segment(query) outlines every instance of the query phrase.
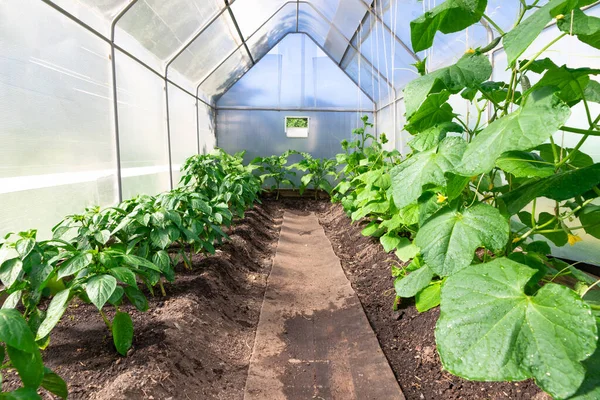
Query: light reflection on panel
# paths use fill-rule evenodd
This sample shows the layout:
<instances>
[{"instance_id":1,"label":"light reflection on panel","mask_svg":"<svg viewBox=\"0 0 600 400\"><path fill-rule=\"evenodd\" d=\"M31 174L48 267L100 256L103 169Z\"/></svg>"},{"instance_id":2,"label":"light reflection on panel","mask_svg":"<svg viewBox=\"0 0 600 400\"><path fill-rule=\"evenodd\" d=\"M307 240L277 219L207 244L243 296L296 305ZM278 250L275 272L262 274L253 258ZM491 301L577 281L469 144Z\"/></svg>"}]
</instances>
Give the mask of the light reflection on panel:
<instances>
[{"instance_id":1,"label":"light reflection on panel","mask_svg":"<svg viewBox=\"0 0 600 400\"><path fill-rule=\"evenodd\" d=\"M202 103L198 103L198 124L199 128L198 130L200 146L199 150L200 154L206 154L211 152L216 145L216 131L215 114L214 110L208 107Z\"/></svg>"},{"instance_id":2,"label":"light reflection on panel","mask_svg":"<svg viewBox=\"0 0 600 400\"><path fill-rule=\"evenodd\" d=\"M8 232L35 228L39 230L39 238L48 238L52 227L66 215L83 211L84 207L99 204L106 207L117 201L116 155L111 92L110 48L106 43L40 1L34 0L0 2L0 173L0 237Z\"/></svg>"},{"instance_id":3,"label":"light reflection on panel","mask_svg":"<svg viewBox=\"0 0 600 400\"><path fill-rule=\"evenodd\" d=\"M171 65L172 68L178 71L192 81L197 83L206 78L211 71L215 68L233 51L242 44L229 13L224 13L207 28L205 32L196 39Z\"/></svg>"},{"instance_id":4,"label":"light reflection on panel","mask_svg":"<svg viewBox=\"0 0 600 400\"><path fill-rule=\"evenodd\" d=\"M299 16L298 31L308 33L320 46L325 47L336 63L340 61L348 45L348 40L341 35L336 29L332 27L330 21L326 20L313 8L307 4L301 3L299 6Z\"/></svg>"},{"instance_id":5,"label":"light reflection on panel","mask_svg":"<svg viewBox=\"0 0 600 400\"><path fill-rule=\"evenodd\" d=\"M219 67L200 85L200 89L206 96L205 100L211 104L215 102L236 82L249 70L252 65L244 46L238 50Z\"/></svg>"},{"instance_id":6,"label":"light reflection on panel","mask_svg":"<svg viewBox=\"0 0 600 400\"><path fill-rule=\"evenodd\" d=\"M229 90L218 102L218 107L236 106L282 108L373 109L373 104L364 94L316 44L305 34L290 34ZM264 82L271 82L267 86Z\"/></svg>"},{"instance_id":7,"label":"light reflection on panel","mask_svg":"<svg viewBox=\"0 0 600 400\"><path fill-rule=\"evenodd\" d=\"M180 176L180 167L188 157L197 154L198 142L196 122L196 102L194 98L173 85L169 85L169 113L171 148L171 156L173 171L173 181L175 186L179 182Z\"/></svg>"},{"instance_id":8,"label":"light reflection on panel","mask_svg":"<svg viewBox=\"0 0 600 400\"><path fill-rule=\"evenodd\" d=\"M140 194L157 194L170 188L169 175L168 148L166 126L166 109L164 89L164 81L128 57L117 51L116 58L117 72L119 121L122 175L123 199L130 198Z\"/></svg>"},{"instance_id":9,"label":"light reflection on panel","mask_svg":"<svg viewBox=\"0 0 600 400\"><path fill-rule=\"evenodd\" d=\"M297 15L296 4L287 4L284 8L247 40L247 45L254 59L258 60L266 54L270 50L288 33L295 31L296 27L296 17Z\"/></svg>"},{"instance_id":10,"label":"light reflection on panel","mask_svg":"<svg viewBox=\"0 0 600 400\"><path fill-rule=\"evenodd\" d=\"M263 23L277 11L288 0L242 0L233 2L231 9L238 23L238 25L242 34L246 39L259 28L262 23ZM294 11L294 23L295 25L296 4L290 4Z\"/></svg>"},{"instance_id":11,"label":"light reflection on panel","mask_svg":"<svg viewBox=\"0 0 600 400\"><path fill-rule=\"evenodd\" d=\"M128 4L128 0L81 0L77 1L69 0L53 0L53 2L83 22L89 25L100 32L106 37L110 37L110 30L111 22L124 7Z\"/></svg>"}]
</instances>

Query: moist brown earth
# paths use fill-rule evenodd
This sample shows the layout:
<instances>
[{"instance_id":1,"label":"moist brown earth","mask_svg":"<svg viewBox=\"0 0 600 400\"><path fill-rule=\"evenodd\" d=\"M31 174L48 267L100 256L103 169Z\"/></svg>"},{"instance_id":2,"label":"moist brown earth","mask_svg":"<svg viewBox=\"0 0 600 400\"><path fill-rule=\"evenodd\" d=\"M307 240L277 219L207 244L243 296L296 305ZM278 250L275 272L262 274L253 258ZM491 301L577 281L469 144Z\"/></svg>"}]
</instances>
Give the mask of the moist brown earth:
<instances>
[{"instance_id":1,"label":"moist brown earth","mask_svg":"<svg viewBox=\"0 0 600 400\"><path fill-rule=\"evenodd\" d=\"M179 267L176 283L166 285L167 297L149 296L150 310L144 314L129 306L122 307L133 316L135 331L133 347L128 357L121 357L115 351L107 329L94 306L81 303L72 304L52 334L52 342L43 355L46 365L60 374L68 382L71 399L119 400L123 399L242 399L257 325L266 285L276 247L284 209L317 213L349 280L357 293L371 325L407 399L443 400L448 399L524 399L545 400L550 399L530 381L511 383L468 382L444 372L435 348L434 327L439 313L437 309L420 315L411 302L403 303L400 312L392 312L394 296L390 267L395 258L385 253L376 239L363 237L360 233L365 223L352 224L339 205L331 205L327 200L291 199L267 200L250 211L228 231L232 240L220 246L216 254L210 256L194 255L192 272ZM4 376L4 390L15 388L18 382L13 372Z\"/></svg>"},{"instance_id":2,"label":"moist brown earth","mask_svg":"<svg viewBox=\"0 0 600 400\"><path fill-rule=\"evenodd\" d=\"M357 222L351 225L341 206L338 204L331 206L316 205L314 209L319 210L320 221L354 289L357 293L372 327L404 393L407 400L425 399L429 400L480 399L494 400L505 399L523 399L546 400L552 399L537 387L531 380L520 382L472 382L454 376L443 370L435 345L434 328L439 315L439 307L425 313L419 313L414 306L414 301L405 300L397 313L391 309L395 298L390 268L398 260L392 255L386 254L377 239L362 236L361 231L367 223Z\"/></svg>"},{"instance_id":3,"label":"moist brown earth","mask_svg":"<svg viewBox=\"0 0 600 400\"><path fill-rule=\"evenodd\" d=\"M135 332L133 347L127 358L117 355L108 331L95 307L80 302L69 307L59 324L52 333L51 345L43 353L45 364L64 378L69 387L69 399L95 399L99 400L142 399L242 399L245 385L250 357L266 284L277 242L283 214L276 203L268 202L263 205L257 205L228 231L231 240L218 247L217 254L208 256L197 255L193 257L193 269L189 271L178 265L176 283L165 285L167 295L164 299L158 292L155 297L148 295L150 310L142 314L129 305L122 307L132 315ZM14 376L6 376L4 390L14 388L17 382Z\"/></svg>"}]
</instances>

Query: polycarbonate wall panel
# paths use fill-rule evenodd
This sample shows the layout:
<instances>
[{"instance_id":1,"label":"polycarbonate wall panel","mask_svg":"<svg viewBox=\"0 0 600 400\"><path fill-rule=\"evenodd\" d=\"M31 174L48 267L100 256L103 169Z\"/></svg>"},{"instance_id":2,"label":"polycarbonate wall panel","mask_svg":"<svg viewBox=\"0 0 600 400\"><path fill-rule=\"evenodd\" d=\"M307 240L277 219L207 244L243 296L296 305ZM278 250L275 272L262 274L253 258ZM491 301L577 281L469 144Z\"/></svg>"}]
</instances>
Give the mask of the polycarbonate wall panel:
<instances>
[{"instance_id":1,"label":"polycarbonate wall panel","mask_svg":"<svg viewBox=\"0 0 600 400\"><path fill-rule=\"evenodd\" d=\"M139 194L157 194L170 188L166 116L166 109L164 85L164 80L155 75L127 56L117 52L116 57L118 93L118 102L123 198L127 199Z\"/></svg>"},{"instance_id":2,"label":"polycarbonate wall panel","mask_svg":"<svg viewBox=\"0 0 600 400\"><path fill-rule=\"evenodd\" d=\"M203 99L211 104L216 102L224 93L248 71L252 65L244 46L234 53L228 58L216 69L214 73L207 77L200 86L200 90L204 94Z\"/></svg>"},{"instance_id":3,"label":"polycarbonate wall panel","mask_svg":"<svg viewBox=\"0 0 600 400\"><path fill-rule=\"evenodd\" d=\"M174 86L169 84L169 120L170 126L171 156L173 175L173 182L176 186L181 176L180 169L187 158L198 153L198 144L196 106L196 102L195 98Z\"/></svg>"},{"instance_id":4,"label":"polycarbonate wall panel","mask_svg":"<svg viewBox=\"0 0 600 400\"><path fill-rule=\"evenodd\" d=\"M257 32L247 39L247 45L254 59L258 60L271 50L287 33L295 31L297 19L297 4L287 4L270 20L263 25Z\"/></svg>"},{"instance_id":5,"label":"polycarbonate wall panel","mask_svg":"<svg viewBox=\"0 0 600 400\"><path fill-rule=\"evenodd\" d=\"M373 104L365 95L315 43L306 34L289 34L277 46L231 88L218 102L218 107L247 107L317 109L373 109Z\"/></svg>"},{"instance_id":6,"label":"polycarbonate wall panel","mask_svg":"<svg viewBox=\"0 0 600 400\"><path fill-rule=\"evenodd\" d=\"M129 0L80 0L76 1L72 0L53 0L53 2L74 16L81 21L89 25L101 33L109 39L110 33L111 22L117 15L129 2Z\"/></svg>"},{"instance_id":7,"label":"polycarbonate wall panel","mask_svg":"<svg viewBox=\"0 0 600 400\"><path fill-rule=\"evenodd\" d=\"M224 1L216 0L139 0L131 8L118 22L117 27L131 35L160 60L167 60L198 31L210 21L225 5ZM116 40L119 44L122 36L116 35Z\"/></svg>"},{"instance_id":8,"label":"polycarbonate wall panel","mask_svg":"<svg viewBox=\"0 0 600 400\"><path fill-rule=\"evenodd\" d=\"M396 148L395 143L395 130L393 109L393 105L390 105L382 109L377 112L376 123L375 128L378 138L384 133L389 141L384 147L385 149L390 150Z\"/></svg>"},{"instance_id":9,"label":"polycarbonate wall panel","mask_svg":"<svg viewBox=\"0 0 600 400\"><path fill-rule=\"evenodd\" d=\"M238 23L238 25L242 34L246 39L251 35L269 18L279 10L288 0L242 0L233 2L231 6L231 10ZM291 4L295 12L296 4Z\"/></svg>"},{"instance_id":10,"label":"polycarbonate wall panel","mask_svg":"<svg viewBox=\"0 0 600 400\"><path fill-rule=\"evenodd\" d=\"M558 66L566 65L571 68L586 67L600 69L600 54L597 50L580 41L575 37L566 36L544 53L544 57L550 57ZM571 246L556 248L551 244L554 254L558 256L591 263L600 264L600 240L596 239L589 235L585 234L583 230L575 231L584 240ZM533 56L561 33L553 26L546 29L520 59L527 59ZM502 80L507 81L511 78L507 69L506 54L502 50L495 53L495 65L493 79L497 81ZM580 103L572 109L572 114L566 125L585 129L589 129L584 104ZM595 162L600 162L600 137L590 136L580 149L591 156ZM562 144L566 147L573 147L581 140L582 135L559 131L554 135L554 139L557 144ZM538 212L544 211L553 213L554 202L548 201L538 201L537 206ZM588 102L592 116L600 114L600 104ZM600 17L600 5L585 12L590 15ZM528 73L532 84L536 83L542 75ZM591 79L599 80L598 76L591 76ZM577 220L569 225L579 225Z\"/></svg>"},{"instance_id":11,"label":"polycarbonate wall panel","mask_svg":"<svg viewBox=\"0 0 600 400\"><path fill-rule=\"evenodd\" d=\"M242 42L237 32L234 24L228 12L225 12L209 26L206 29L197 39L193 41L181 55L179 55L171 65L172 68L178 71L193 82L199 83L204 79L227 58L227 56L242 44Z\"/></svg>"},{"instance_id":12,"label":"polycarbonate wall panel","mask_svg":"<svg viewBox=\"0 0 600 400\"><path fill-rule=\"evenodd\" d=\"M308 34L322 47L326 49L335 62L339 62L343 56L348 44L348 39L335 29L331 25L330 21L324 19L315 8L302 2L299 6L299 17L298 28L299 32L304 32Z\"/></svg>"},{"instance_id":13,"label":"polycarbonate wall panel","mask_svg":"<svg viewBox=\"0 0 600 400\"><path fill-rule=\"evenodd\" d=\"M199 143L199 148L200 154L206 154L211 152L216 147L216 134L215 111L198 101L198 121Z\"/></svg>"},{"instance_id":14,"label":"polycarbonate wall panel","mask_svg":"<svg viewBox=\"0 0 600 400\"><path fill-rule=\"evenodd\" d=\"M292 149L311 153L315 157L324 158L331 158L341 151L340 141L344 139L350 139L352 130L362 125L360 118L364 113L349 112L284 111L234 110L217 110L217 130L219 147L231 153L243 150L247 150L245 157L247 161L259 156L269 156L275 154L280 154L287 150ZM309 133L308 138L287 138L285 132L285 116L301 116L310 118ZM371 119L373 118L372 113L365 113Z\"/></svg>"},{"instance_id":15,"label":"polycarbonate wall panel","mask_svg":"<svg viewBox=\"0 0 600 400\"><path fill-rule=\"evenodd\" d=\"M116 155L112 115L110 49L108 45L47 5L37 0L12 0L0 2L0 119L2 126L0 132L0 237L6 232L37 228L42 238L49 237L51 227L68 214L80 212L87 206L111 204L117 200Z\"/></svg>"}]
</instances>

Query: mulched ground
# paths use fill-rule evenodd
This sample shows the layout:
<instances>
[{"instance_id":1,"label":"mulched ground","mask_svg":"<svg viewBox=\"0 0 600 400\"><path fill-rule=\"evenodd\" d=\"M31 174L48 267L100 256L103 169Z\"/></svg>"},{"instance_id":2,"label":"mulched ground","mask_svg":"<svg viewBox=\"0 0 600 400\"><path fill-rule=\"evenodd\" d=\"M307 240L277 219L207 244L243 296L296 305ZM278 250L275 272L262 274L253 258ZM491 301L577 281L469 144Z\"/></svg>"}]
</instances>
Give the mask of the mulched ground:
<instances>
[{"instance_id":1,"label":"mulched ground","mask_svg":"<svg viewBox=\"0 0 600 400\"><path fill-rule=\"evenodd\" d=\"M267 279L276 247L283 214L276 205L269 203L254 208L228 232L232 240L219 247L217 254L210 256L194 256L192 272L178 267L179 274L175 283L165 285L168 297L149 297L150 309L145 313L138 312L131 306L123 307L132 314L135 332L133 347L128 357L120 357L115 351L107 329L94 306L80 303L71 306L53 332L51 344L43 354L46 365L61 375L69 385L69 399L117 400L122 399L242 399L250 357ZM6 376L4 390L14 387L16 381L14 376Z\"/></svg>"},{"instance_id":2,"label":"mulched ground","mask_svg":"<svg viewBox=\"0 0 600 400\"><path fill-rule=\"evenodd\" d=\"M340 205L326 206L315 204L314 209L319 212L320 220L347 275L359 297L372 327L405 395L408 400L485 399L489 400L510 399L523 399L546 400L551 398L540 390L532 381L516 382L470 382L454 376L443 370L435 347L434 328L439 315L439 308L421 314L416 309L413 301L405 301L398 313L392 310L394 295L390 266L397 261L394 256L386 254L377 239L362 236L360 232L366 224L356 223L352 225Z\"/></svg>"},{"instance_id":3,"label":"mulched ground","mask_svg":"<svg viewBox=\"0 0 600 400\"><path fill-rule=\"evenodd\" d=\"M120 400L129 399L242 399L252 347L267 280L276 247L284 209L291 209L316 212L351 283L358 295L373 329L405 395L408 400L485 399L550 399L530 381L511 383L468 382L444 372L435 349L434 328L439 313L437 309L420 315L409 301L404 304L399 312L391 311L394 297L390 266L395 258L384 252L376 239L363 237L360 233L364 224L358 223L352 225L340 206L321 200L284 198L279 201L267 199L252 210L229 231L232 240L221 246L214 256L194 256L192 272L180 268L177 282L166 285L167 297L150 297L150 311L141 314L129 306L124 306L133 316L135 331L134 346L128 357L120 357L113 348L112 339L94 306L78 303L71 306L53 333L51 345L43 354L46 364L61 375L69 385L70 399ZM17 382L13 374L4 374L4 389L14 388Z\"/></svg>"}]
</instances>

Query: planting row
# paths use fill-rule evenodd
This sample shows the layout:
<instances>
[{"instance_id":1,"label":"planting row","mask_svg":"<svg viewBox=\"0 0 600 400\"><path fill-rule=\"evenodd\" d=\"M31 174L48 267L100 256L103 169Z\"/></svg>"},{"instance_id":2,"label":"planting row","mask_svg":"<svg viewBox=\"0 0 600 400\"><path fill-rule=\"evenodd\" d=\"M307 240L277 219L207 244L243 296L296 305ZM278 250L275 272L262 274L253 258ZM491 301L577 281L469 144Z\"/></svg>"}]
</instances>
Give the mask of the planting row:
<instances>
[{"instance_id":1,"label":"planting row","mask_svg":"<svg viewBox=\"0 0 600 400\"><path fill-rule=\"evenodd\" d=\"M403 157L396 151L384 151L385 136L377 140L365 130L373 126L364 118L364 127L355 131L355 141L341 143L345 151L337 159L345 164L333 196L354 220L371 219L362 234L377 237L387 252L394 251L404 265L392 267L397 299L415 297L417 309L423 312L440 305L441 311L436 328L437 349L445 370L467 379L487 381L516 381L531 378L556 399L600 399L600 351L597 340L600 321L600 299L599 280L552 256L549 241L558 247L580 242L582 232L600 239L600 165L579 149L591 137L600 135L600 115L592 114L591 102L600 102L600 84L590 77L600 74L599 69L562 67L543 57L545 49L569 34L596 48L600 48L600 19L586 15L582 7L593 2L554 0L542 7L522 1L517 20L511 32L503 32L485 12L487 1L446 1L410 23L414 48L417 52L431 47L437 30L446 33L460 31L484 19L497 30L497 39L486 48L471 49L454 65L428 73L423 62L416 65L422 76L409 83L404 91L407 122L405 128L413 137L409 144L413 152ZM509 82L489 81L492 69L487 53L503 42L512 75ZM532 59L519 59L552 18L562 32ZM450 100L453 96L468 101L477 112L476 122L469 124L453 110ZM580 135L580 140L573 149L554 143L553 134L560 130ZM585 109L587 129L576 128L566 125L574 106Z\"/></svg>"}]
</instances>

